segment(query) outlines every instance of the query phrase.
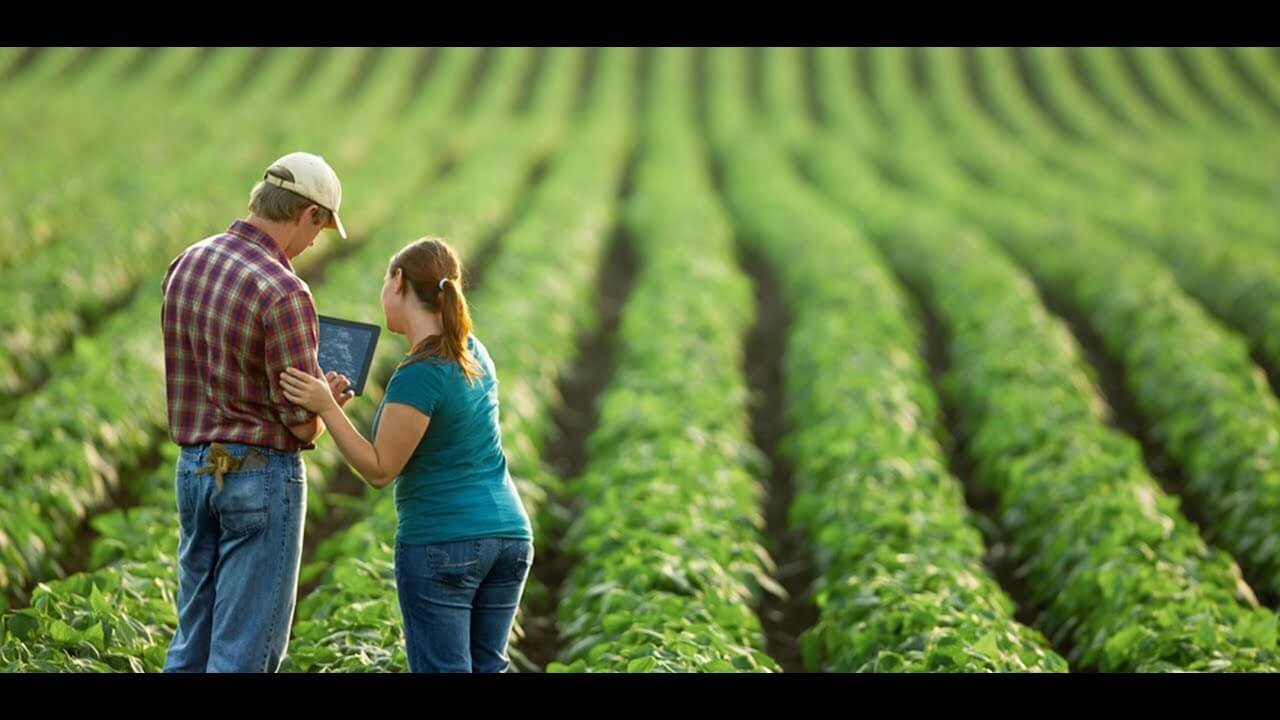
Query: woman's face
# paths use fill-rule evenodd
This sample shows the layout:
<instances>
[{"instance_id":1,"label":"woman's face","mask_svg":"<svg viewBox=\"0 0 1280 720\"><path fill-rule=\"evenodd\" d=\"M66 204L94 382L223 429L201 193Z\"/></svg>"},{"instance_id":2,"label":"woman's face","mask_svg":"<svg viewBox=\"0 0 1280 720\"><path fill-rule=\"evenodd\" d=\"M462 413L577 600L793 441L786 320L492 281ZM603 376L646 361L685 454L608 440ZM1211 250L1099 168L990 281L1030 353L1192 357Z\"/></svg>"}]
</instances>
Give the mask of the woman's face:
<instances>
[{"instance_id":1,"label":"woman's face","mask_svg":"<svg viewBox=\"0 0 1280 720\"><path fill-rule=\"evenodd\" d=\"M381 294L381 298L387 329L394 333L402 333L401 320L403 309L403 297L399 292L402 280L398 270L394 273L388 274L385 279Z\"/></svg>"}]
</instances>

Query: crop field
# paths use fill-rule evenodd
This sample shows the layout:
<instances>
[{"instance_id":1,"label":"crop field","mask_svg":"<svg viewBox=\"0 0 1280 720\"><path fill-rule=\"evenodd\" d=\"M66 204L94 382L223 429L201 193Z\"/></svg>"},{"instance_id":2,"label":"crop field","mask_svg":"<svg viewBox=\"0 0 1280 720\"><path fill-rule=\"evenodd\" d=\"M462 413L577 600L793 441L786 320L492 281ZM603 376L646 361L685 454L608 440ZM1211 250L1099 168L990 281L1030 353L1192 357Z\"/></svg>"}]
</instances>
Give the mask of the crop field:
<instances>
[{"instance_id":1,"label":"crop field","mask_svg":"<svg viewBox=\"0 0 1280 720\"><path fill-rule=\"evenodd\" d=\"M384 325L379 295L389 257L419 236L441 235L462 255L475 328L498 368L504 450L535 531L536 560L511 639L513 672L1267 672L1280 667L1280 51L1269 48L76 48L0 48L0 671L159 672L176 626L178 519L165 397L160 281L171 258L247 213L248 192L271 160L296 149L322 154L342 178L347 241L328 231L296 263L322 314ZM394 493L366 488L326 436L307 454L308 506L298 603L283 672L407 672L394 569ZM383 329L366 391L346 408L365 433L406 343Z\"/></svg>"}]
</instances>

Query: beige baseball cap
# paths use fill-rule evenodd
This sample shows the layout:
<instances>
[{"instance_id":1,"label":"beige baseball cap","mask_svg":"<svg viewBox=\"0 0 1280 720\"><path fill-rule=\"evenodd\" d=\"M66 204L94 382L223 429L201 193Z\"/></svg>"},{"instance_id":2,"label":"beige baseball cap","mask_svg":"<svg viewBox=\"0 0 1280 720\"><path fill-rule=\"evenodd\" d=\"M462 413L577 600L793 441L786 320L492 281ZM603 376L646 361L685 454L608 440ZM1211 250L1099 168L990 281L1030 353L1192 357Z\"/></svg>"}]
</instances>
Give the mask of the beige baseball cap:
<instances>
[{"instance_id":1,"label":"beige baseball cap","mask_svg":"<svg viewBox=\"0 0 1280 720\"><path fill-rule=\"evenodd\" d=\"M288 169L293 175L292 182L265 172L263 180L268 183L295 193L330 211L332 215L332 221L327 227L336 229L343 239L348 238L345 228L338 214L341 202L342 191L340 182L335 171L321 156L304 152L293 152L282 157L268 167L282 167Z\"/></svg>"}]
</instances>

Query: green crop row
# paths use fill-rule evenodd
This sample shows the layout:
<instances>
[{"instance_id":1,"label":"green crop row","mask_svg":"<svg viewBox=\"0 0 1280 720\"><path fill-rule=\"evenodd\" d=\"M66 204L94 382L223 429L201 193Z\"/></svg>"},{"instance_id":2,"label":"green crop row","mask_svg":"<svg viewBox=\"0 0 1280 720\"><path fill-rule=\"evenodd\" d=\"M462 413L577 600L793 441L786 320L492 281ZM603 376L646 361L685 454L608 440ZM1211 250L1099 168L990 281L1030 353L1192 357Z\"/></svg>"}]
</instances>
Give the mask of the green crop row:
<instances>
[{"instance_id":1,"label":"green crop row","mask_svg":"<svg viewBox=\"0 0 1280 720\"><path fill-rule=\"evenodd\" d=\"M1249 609L1250 595L1230 557L1209 548L1147 472L1137 442L1105 425L1105 405L1086 373L1079 348L1063 323L1049 316L1029 279L975 229L933 208L931 199L887 188L859 153L835 139L815 144L805 160L820 185L870 226L897 271L938 315L944 329L951 366L943 385L957 410L959 434L976 467L975 477L999 497L999 520L1011 539L1041 627L1057 643L1069 643L1072 665L1105 671L1212 670L1276 670L1276 617L1264 609Z\"/></svg>"},{"instance_id":2,"label":"green crop row","mask_svg":"<svg viewBox=\"0 0 1280 720\"><path fill-rule=\"evenodd\" d=\"M0 671L16 672L160 671L176 624L176 550L179 544L173 469L178 452L175 445L165 451L161 467L153 474L135 476L133 489L141 501L140 506L96 516L92 522L97 535L87 571L37 586L28 607L6 614L0 621Z\"/></svg>"},{"instance_id":3,"label":"green crop row","mask_svg":"<svg viewBox=\"0 0 1280 720\"><path fill-rule=\"evenodd\" d=\"M103 196L123 185L135 193L144 186L145 177L136 172L140 163L156 162L189 143L200 122L192 122L193 99L210 97L215 80L226 84L232 77L238 63L251 59L245 51L227 51L199 68L202 72L178 88L172 81L179 68L191 61L194 48L157 49L146 71L126 79L119 75L135 50L127 48L107 48L75 78L65 78L56 73L76 62L80 48L43 48L25 71L5 84L0 109L0 130L19 157L36 158L40 161L12 162L4 166L0 197L0 270L8 270L17 259L30 258L33 252L68 238L65 228L53 222L55 214L84 203L101 203ZM166 116L183 118L161 132L158 125L145 135L130 134L128 130L159 120L155 108L168 105ZM49 132L50 128L74 128L74 132ZM101 112L109 104L118 110Z\"/></svg>"},{"instance_id":4,"label":"green crop row","mask_svg":"<svg viewBox=\"0 0 1280 720\"><path fill-rule=\"evenodd\" d=\"M1260 371L1252 363L1245 342L1215 322L1179 288L1173 274L1148 253L1072 211L1088 202L1088 197L1055 205L1049 219L1021 203L1036 200L1027 193L1008 197L976 184L948 166L946 147L918 138L893 163L901 177L917 178L913 183L984 229L1005 245L1053 296L1074 308L1101 337L1109 353L1121 361L1129 387L1155 439L1168 455L1186 469L1188 491L1209 514L1209 538L1234 553L1271 595L1280 590L1280 407ZM1021 176L1002 187L1024 187L1030 176Z\"/></svg>"},{"instance_id":5,"label":"green crop row","mask_svg":"<svg viewBox=\"0 0 1280 720\"><path fill-rule=\"evenodd\" d=\"M1220 204L1229 200L1234 194L1216 191L1210 181L1199 175L1162 199L1136 194L1132 200L1119 202L1095 194L1090 197L1077 190L1078 201L1063 200L1080 210L1097 214L1098 221L1157 252L1172 268L1181 284L1216 314L1243 332L1271 370L1280 372L1280 319L1274 310L1280 291L1280 256L1267 238L1273 238L1278 224L1274 210L1255 203L1235 202L1227 213L1210 214L1203 210L1208 197ZM1042 49L1033 55L1048 88L1066 84L1050 82L1050 78L1063 78L1061 58L1052 66L1048 49ZM1070 97L1059 102L1063 118L1087 117L1092 106ZM1113 129L1103 126L1092 133L1110 149L1115 148ZM1210 49L1197 49L1203 58ZM1231 283L1223 283L1223 277L1233 278ZM1221 223L1234 218L1234 225Z\"/></svg>"},{"instance_id":6,"label":"green crop row","mask_svg":"<svg viewBox=\"0 0 1280 720\"><path fill-rule=\"evenodd\" d=\"M749 280L736 269L731 225L717 204L692 120L691 52L658 49L649 65L650 89L642 142L647 151L637 160L632 194L626 201L624 224L636 254L635 279L619 322L616 360L609 385L597 402L600 420L589 438L587 469L568 489L583 511L566 534L564 550L577 560L563 586L557 611L563 650L549 671L771 671L779 668L764 652L764 632L754 610L773 565L761 544L764 521L761 509L764 462L750 440L747 391L739 356L754 311Z\"/></svg>"},{"instance_id":7,"label":"green crop row","mask_svg":"<svg viewBox=\"0 0 1280 720\"><path fill-rule=\"evenodd\" d=\"M810 536L821 576L814 592L820 616L805 645L807 667L841 671L1064 671L1068 668L1040 633L1015 622L1013 603L983 567L984 543L966 508L962 485L947 471L945 454L935 436L940 414L921 356L921 331L910 302L870 243L849 220L803 184L782 153L762 142L747 145L726 134L719 139L726 195L744 230L744 237L776 270L792 318L784 358L785 403L789 432L781 447L795 468L798 495L790 515ZM794 95L800 68L796 55L778 51L767 54L763 97L768 118L791 118L776 127L791 128L789 145L812 132ZM726 57L714 77L717 87L743 89ZM721 112L733 112L727 89ZM795 253L796 238L803 238L805 252Z\"/></svg>"}]
</instances>

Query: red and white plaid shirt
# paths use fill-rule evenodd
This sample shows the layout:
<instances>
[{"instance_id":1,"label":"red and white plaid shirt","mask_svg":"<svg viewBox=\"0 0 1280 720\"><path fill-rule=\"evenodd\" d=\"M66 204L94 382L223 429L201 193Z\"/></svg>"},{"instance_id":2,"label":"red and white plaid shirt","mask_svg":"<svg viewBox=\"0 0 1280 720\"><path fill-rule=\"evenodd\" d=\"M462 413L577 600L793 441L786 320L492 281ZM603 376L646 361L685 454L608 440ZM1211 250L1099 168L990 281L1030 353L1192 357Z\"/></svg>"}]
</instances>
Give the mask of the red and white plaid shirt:
<instances>
[{"instance_id":1,"label":"red and white plaid shirt","mask_svg":"<svg viewBox=\"0 0 1280 720\"><path fill-rule=\"evenodd\" d=\"M308 285L295 274L288 258L265 232L239 219L225 232L192 245L171 263L165 276L162 321L165 349L168 420L171 440L183 446L215 441L245 443L291 452L315 447L299 441L287 427L309 421L314 415L284 398L278 375L291 366L322 378L318 360L318 318Z\"/></svg>"}]
</instances>

